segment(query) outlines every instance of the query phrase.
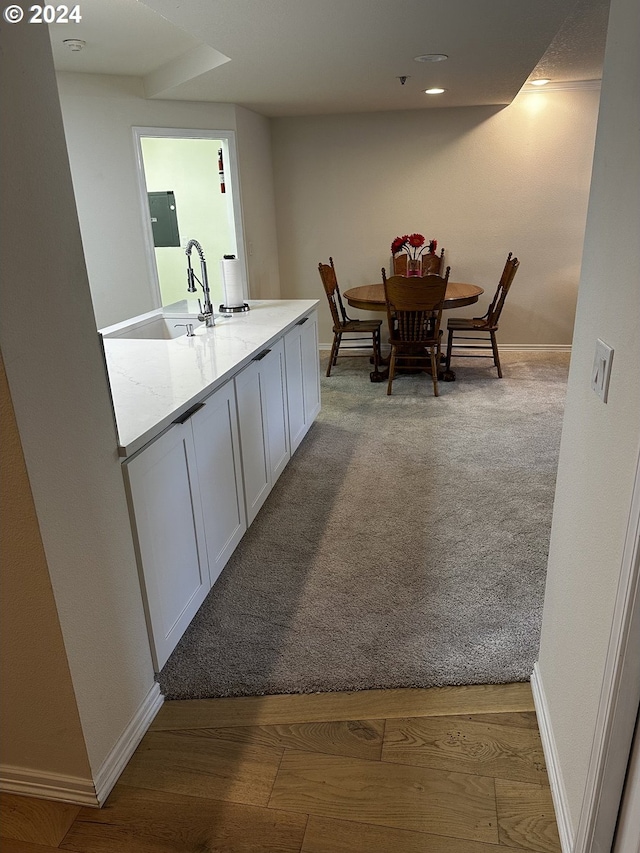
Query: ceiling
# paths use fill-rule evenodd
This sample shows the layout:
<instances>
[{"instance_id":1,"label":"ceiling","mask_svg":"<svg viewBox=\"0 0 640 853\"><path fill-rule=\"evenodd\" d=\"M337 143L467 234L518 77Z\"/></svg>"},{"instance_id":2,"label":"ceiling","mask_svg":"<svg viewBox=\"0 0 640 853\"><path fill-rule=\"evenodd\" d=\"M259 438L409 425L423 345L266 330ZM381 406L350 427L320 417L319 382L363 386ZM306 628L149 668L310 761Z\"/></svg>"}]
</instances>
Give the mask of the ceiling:
<instances>
[{"instance_id":1,"label":"ceiling","mask_svg":"<svg viewBox=\"0 0 640 853\"><path fill-rule=\"evenodd\" d=\"M141 77L147 98L237 103L269 117L284 116L508 104L530 79L546 76L556 85L600 79L603 62L609 0L409 0L143 0L81 0L82 22L49 26L56 70ZM449 55L444 62L417 62L413 57L435 53ZM70 51L63 40L80 39L87 43L81 51ZM429 96L423 91L433 85L447 89L443 95Z\"/></svg>"}]
</instances>

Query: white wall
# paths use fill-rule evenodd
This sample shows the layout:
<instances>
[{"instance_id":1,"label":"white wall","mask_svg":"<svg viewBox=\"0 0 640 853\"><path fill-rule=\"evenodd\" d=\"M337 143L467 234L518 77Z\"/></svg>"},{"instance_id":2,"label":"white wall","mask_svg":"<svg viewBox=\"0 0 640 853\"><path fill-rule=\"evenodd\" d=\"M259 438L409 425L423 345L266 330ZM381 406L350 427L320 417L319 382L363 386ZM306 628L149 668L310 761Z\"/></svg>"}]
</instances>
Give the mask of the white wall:
<instances>
[{"instance_id":1,"label":"white wall","mask_svg":"<svg viewBox=\"0 0 640 853\"><path fill-rule=\"evenodd\" d=\"M522 261L504 312L499 337L504 343L571 344L599 96L598 90L521 94L507 108L479 107L273 120L273 142L282 294L287 297L318 297L323 293L316 265L333 255L342 289L381 280L380 267L389 269L390 243L395 236L416 231L438 240L452 269L451 280L475 282L487 291L477 307L482 314L494 292L508 252L513 251ZM329 311L321 312L320 341L331 341Z\"/></svg>"},{"instance_id":2,"label":"white wall","mask_svg":"<svg viewBox=\"0 0 640 853\"><path fill-rule=\"evenodd\" d=\"M103 781L118 742L155 690L155 686L105 368L96 328L153 307L144 255L132 125L234 129L234 106L143 101L136 80L64 74L61 86L66 94L66 141L47 29L0 23L0 51L3 104L12 121L2 122L2 272L0 340L10 391L3 390L3 415L15 413L19 434L3 444L3 471L11 477L17 505L28 508L31 490L35 514L21 516L21 525L10 532L8 553L29 555L31 574L20 577L21 562L10 560L5 569L10 572L2 630L17 626L32 641L14 655L15 641L3 646L2 675L10 710L3 718L3 758L24 778L68 785L89 802L97 779ZM279 295L268 121L246 110L239 110L245 133L240 145L247 166L244 192L253 241L262 254L264 297ZM51 678L56 681L58 696L50 700ZM75 164L73 185L66 148ZM28 241L29 253L14 251Z\"/></svg>"},{"instance_id":3,"label":"white wall","mask_svg":"<svg viewBox=\"0 0 640 853\"><path fill-rule=\"evenodd\" d=\"M4 270L0 338L91 770L94 774L152 685L153 679L104 369L101 361L72 194L47 33L38 27L1 27L5 106L13 121L3 123L3 208ZM455 277L494 281L506 251L514 248L524 263L511 298L511 337L528 328L532 338L564 342L570 329L572 294L577 272L597 92L545 94L535 113L520 100L506 110L428 111L424 113L281 120L275 123L280 241L287 296L318 296L317 262L332 253L351 284L365 283L388 258L386 246L395 233L416 228L438 239L449 251ZM612 22L559 473L540 658L540 666L572 814L577 819L592 736L639 437L640 352L638 346L638 126L637 9L634 0L613 0ZM142 101L133 80L79 79L64 80L65 112L88 263L100 284L93 297L105 312L112 280L132 286L131 313L145 309L143 254L128 228L139 229L130 125L193 126L197 116L232 117L224 106ZM616 348L609 402L605 407L587 387L596 336ZM58 773L80 772L82 747L75 736L73 758L56 757ZM271 222L261 234L262 267L271 275ZM239 113L263 143L267 137L266 121ZM30 235L29 275L24 275L24 257L11 249ZM265 147L253 150L252 167L264 181ZM101 189L109 201L106 227L94 202ZM541 291L556 305L556 315L540 317ZM24 332L25 305L39 307L29 316L29 335ZM260 197L267 217L271 202L264 192Z\"/></svg>"},{"instance_id":4,"label":"white wall","mask_svg":"<svg viewBox=\"0 0 640 853\"><path fill-rule=\"evenodd\" d=\"M566 804L574 830L580 812L596 718L640 441L640 261L637 238L640 233L640 71L637 45L640 23L638 0L612 0L583 262L556 490L538 671L549 706L549 718L558 751L559 767L566 791ZM608 401L606 405L590 390L590 374L597 337L615 349Z\"/></svg>"},{"instance_id":5,"label":"white wall","mask_svg":"<svg viewBox=\"0 0 640 853\"><path fill-rule=\"evenodd\" d=\"M94 319L76 212L47 28L23 24L0 26L0 52L3 105L11 120L2 122L2 242L3 272L0 319L0 341L47 565L58 614L85 744L77 742L81 734L70 724L65 733L70 739L68 751L33 757L49 764L25 770L78 775L78 750L87 755L93 780L117 741L155 685L104 363ZM51 701L38 669L30 673L32 702L37 694L43 710ZM24 728L15 734L17 742L27 736L33 716L26 713L22 720L13 715L11 723ZM40 631L37 612L24 610L24 630ZM16 680L25 674L13 672Z\"/></svg>"},{"instance_id":6,"label":"white wall","mask_svg":"<svg viewBox=\"0 0 640 853\"><path fill-rule=\"evenodd\" d=\"M0 693L0 751L5 774L7 767L53 772L64 766L66 775L89 781L91 775L66 654L28 478L3 363L0 358L0 407L3 439L0 443L0 494L2 509L2 559L0 563L0 682L2 686Z\"/></svg>"},{"instance_id":7,"label":"white wall","mask_svg":"<svg viewBox=\"0 0 640 853\"><path fill-rule=\"evenodd\" d=\"M276 230L275 201L271 140L271 121L245 108L236 106L237 142L245 239L247 246L247 261L250 295L256 299L275 299L281 297L278 249Z\"/></svg>"},{"instance_id":8,"label":"white wall","mask_svg":"<svg viewBox=\"0 0 640 853\"><path fill-rule=\"evenodd\" d=\"M233 105L144 99L141 81L137 78L81 74L59 73L58 84L81 231L97 325L103 327L157 307L146 261L132 130L133 126L237 131L238 165L241 184L241 211L245 224L245 238L254 248L254 258L248 257L249 292L254 299L279 297L278 267L273 208L273 183L267 119Z\"/></svg>"}]
</instances>

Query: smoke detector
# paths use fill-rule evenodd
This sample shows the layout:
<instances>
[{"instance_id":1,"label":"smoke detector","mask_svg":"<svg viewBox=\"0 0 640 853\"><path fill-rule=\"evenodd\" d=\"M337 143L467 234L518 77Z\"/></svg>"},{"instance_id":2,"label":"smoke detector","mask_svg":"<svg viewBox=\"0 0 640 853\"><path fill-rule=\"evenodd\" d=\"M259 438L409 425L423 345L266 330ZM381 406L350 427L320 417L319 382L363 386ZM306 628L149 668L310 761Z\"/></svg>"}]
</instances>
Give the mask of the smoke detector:
<instances>
[{"instance_id":1,"label":"smoke detector","mask_svg":"<svg viewBox=\"0 0 640 853\"><path fill-rule=\"evenodd\" d=\"M74 52L78 52L82 50L86 45L86 41L79 39L64 39L63 43L70 51Z\"/></svg>"}]
</instances>

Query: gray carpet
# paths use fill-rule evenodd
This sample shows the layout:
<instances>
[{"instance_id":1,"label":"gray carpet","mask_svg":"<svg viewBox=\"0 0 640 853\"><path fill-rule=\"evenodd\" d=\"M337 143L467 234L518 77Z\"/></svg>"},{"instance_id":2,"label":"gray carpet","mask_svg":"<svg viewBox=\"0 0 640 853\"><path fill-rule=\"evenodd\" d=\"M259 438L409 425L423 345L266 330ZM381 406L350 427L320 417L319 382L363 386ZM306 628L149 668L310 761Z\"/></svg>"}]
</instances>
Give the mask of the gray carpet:
<instances>
[{"instance_id":1,"label":"gray carpet","mask_svg":"<svg viewBox=\"0 0 640 853\"><path fill-rule=\"evenodd\" d=\"M341 359L330 378L322 378L322 411L158 678L162 692L169 699L527 681L537 656L554 488L569 355L525 353L504 353L504 379L498 380L488 360L458 360L458 382L440 384L441 396L434 399L430 380L423 375L398 377L392 397L386 397L386 384L370 384L365 359Z\"/></svg>"}]
</instances>

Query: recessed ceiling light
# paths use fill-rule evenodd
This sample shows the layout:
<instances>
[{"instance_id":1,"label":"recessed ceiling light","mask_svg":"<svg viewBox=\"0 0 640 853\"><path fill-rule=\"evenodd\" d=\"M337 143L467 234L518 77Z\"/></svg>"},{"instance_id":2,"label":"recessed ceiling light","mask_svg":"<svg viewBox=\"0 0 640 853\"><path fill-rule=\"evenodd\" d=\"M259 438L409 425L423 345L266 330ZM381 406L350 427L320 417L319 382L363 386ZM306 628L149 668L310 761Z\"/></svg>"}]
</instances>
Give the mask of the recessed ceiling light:
<instances>
[{"instance_id":1,"label":"recessed ceiling light","mask_svg":"<svg viewBox=\"0 0 640 853\"><path fill-rule=\"evenodd\" d=\"M435 54L427 54L421 55L414 57L414 60L418 62L437 62L447 60L449 55L433 53Z\"/></svg>"},{"instance_id":2,"label":"recessed ceiling light","mask_svg":"<svg viewBox=\"0 0 640 853\"><path fill-rule=\"evenodd\" d=\"M444 88L434 87L426 90L425 91L426 94L435 95L444 93L446 91Z\"/></svg>"},{"instance_id":3,"label":"recessed ceiling light","mask_svg":"<svg viewBox=\"0 0 640 853\"><path fill-rule=\"evenodd\" d=\"M550 80L545 78L530 81L531 85L536 86L543 86L551 82Z\"/></svg>"}]
</instances>

